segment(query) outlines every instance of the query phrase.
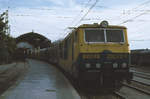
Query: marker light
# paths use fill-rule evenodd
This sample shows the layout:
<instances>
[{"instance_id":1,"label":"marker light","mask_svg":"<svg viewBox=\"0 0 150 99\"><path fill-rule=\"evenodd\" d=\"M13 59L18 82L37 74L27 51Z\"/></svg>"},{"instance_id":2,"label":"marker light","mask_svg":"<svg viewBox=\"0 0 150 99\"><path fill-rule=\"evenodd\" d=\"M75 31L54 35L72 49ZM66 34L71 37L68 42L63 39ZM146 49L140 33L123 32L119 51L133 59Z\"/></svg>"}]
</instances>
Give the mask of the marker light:
<instances>
[{"instance_id":1,"label":"marker light","mask_svg":"<svg viewBox=\"0 0 150 99\"><path fill-rule=\"evenodd\" d=\"M127 68L127 63L123 63L122 66L122 68Z\"/></svg>"},{"instance_id":2,"label":"marker light","mask_svg":"<svg viewBox=\"0 0 150 99\"><path fill-rule=\"evenodd\" d=\"M118 68L118 64L116 63L114 63L113 66L113 68Z\"/></svg>"},{"instance_id":3,"label":"marker light","mask_svg":"<svg viewBox=\"0 0 150 99\"><path fill-rule=\"evenodd\" d=\"M103 20L100 24L100 26L104 27L108 27L108 22L104 20L104 22Z\"/></svg>"},{"instance_id":4,"label":"marker light","mask_svg":"<svg viewBox=\"0 0 150 99\"><path fill-rule=\"evenodd\" d=\"M85 66L86 68L90 68L92 66L88 63L86 63Z\"/></svg>"},{"instance_id":5,"label":"marker light","mask_svg":"<svg viewBox=\"0 0 150 99\"><path fill-rule=\"evenodd\" d=\"M96 68L101 68L101 64L100 63L96 63Z\"/></svg>"}]
</instances>

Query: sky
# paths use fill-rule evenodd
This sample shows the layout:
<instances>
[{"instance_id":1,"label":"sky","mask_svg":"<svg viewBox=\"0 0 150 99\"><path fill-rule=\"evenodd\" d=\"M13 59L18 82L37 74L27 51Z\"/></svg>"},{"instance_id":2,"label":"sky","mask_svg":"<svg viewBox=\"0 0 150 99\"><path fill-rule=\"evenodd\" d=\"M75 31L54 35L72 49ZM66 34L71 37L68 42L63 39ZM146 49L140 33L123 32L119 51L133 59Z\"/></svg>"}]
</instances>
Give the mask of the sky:
<instances>
[{"instance_id":1,"label":"sky","mask_svg":"<svg viewBox=\"0 0 150 99\"><path fill-rule=\"evenodd\" d=\"M122 25L127 27L128 29L128 36L131 50L132 49L143 49L150 48L150 28L149 30L150 22L150 0L0 0L0 13L1 13L7 9L9 10L9 22L11 26L11 34L13 37L17 37L25 33L33 31L37 33L39 33L45 36L49 39L53 41L63 38L67 35L69 30L66 28L71 27L76 27L82 24L86 24L99 23L104 20L106 20L112 25Z\"/></svg>"}]
</instances>

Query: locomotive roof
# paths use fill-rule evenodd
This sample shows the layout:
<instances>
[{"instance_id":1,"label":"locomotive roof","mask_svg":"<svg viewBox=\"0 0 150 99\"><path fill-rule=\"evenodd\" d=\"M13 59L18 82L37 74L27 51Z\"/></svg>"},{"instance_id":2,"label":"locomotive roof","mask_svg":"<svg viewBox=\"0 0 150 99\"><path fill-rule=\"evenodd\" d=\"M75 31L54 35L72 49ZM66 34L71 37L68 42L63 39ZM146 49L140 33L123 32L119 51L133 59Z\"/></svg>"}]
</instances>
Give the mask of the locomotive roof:
<instances>
[{"instance_id":1,"label":"locomotive roof","mask_svg":"<svg viewBox=\"0 0 150 99\"><path fill-rule=\"evenodd\" d=\"M79 26L78 28L104 28L99 25L101 24L96 23L92 24L84 24ZM125 26L115 25L107 25L109 26L105 28L114 28L127 29Z\"/></svg>"},{"instance_id":2,"label":"locomotive roof","mask_svg":"<svg viewBox=\"0 0 150 99\"><path fill-rule=\"evenodd\" d=\"M63 41L63 40L68 38L73 32L74 31L75 31L80 28L103 28L105 27L101 27L100 24L96 23L92 24L83 24L78 27L71 27L72 31L69 32L67 36L63 39L61 39L57 41L55 41L55 43L57 43ZM115 28L124 29L128 29L124 26L116 25L107 25L109 26L105 28L112 28L117 29ZM53 42L53 43L54 43L54 42Z\"/></svg>"}]
</instances>

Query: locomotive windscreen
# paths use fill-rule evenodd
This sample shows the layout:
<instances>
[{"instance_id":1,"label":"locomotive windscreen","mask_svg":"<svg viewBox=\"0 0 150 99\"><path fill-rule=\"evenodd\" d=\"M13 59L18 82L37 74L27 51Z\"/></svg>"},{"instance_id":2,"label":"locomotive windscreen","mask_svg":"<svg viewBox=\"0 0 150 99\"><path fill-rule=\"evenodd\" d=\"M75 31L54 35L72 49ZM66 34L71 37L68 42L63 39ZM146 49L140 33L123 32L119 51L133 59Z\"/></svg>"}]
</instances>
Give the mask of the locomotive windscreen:
<instances>
[{"instance_id":1,"label":"locomotive windscreen","mask_svg":"<svg viewBox=\"0 0 150 99\"><path fill-rule=\"evenodd\" d=\"M106 34L107 42L124 42L124 39L123 30L106 30Z\"/></svg>"},{"instance_id":2,"label":"locomotive windscreen","mask_svg":"<svg viewBox=\"0 0 150 99\"><path fill-rule=\"evenodd\" d=\"M124 42L124 37L123 30L117 29L85 29L85 41L88 42L115 42L113 43L118 42Z\"/></svg>"},{"instance_id":3,"label":"locomotive windscreen","mask_svg":"<svg viewBox=\"0 0 150 99\"><path fill-rule=\"evenodd\" d=\"M104 30L95 29L91 29L89 30L85 30L85 41L88 42L105 42L104 34Z\"/></svg>"}]
</instances>

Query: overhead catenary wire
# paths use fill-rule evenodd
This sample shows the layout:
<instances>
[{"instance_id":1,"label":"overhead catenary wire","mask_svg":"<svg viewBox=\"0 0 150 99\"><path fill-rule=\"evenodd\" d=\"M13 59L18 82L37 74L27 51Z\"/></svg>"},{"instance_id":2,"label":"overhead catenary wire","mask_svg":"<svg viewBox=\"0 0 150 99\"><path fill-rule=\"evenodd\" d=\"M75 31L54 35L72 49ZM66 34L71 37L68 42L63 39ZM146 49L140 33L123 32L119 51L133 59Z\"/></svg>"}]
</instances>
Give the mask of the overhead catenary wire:
<instances>
[{"instance_id":1,"label":"overhead catenary wire","mask_svg":"<svg viewBox=\"0 0 150 99\"><path fill-rule=\"evenodd\" d=\"M142 16L148 13L147 12L147 11L144 12L131 18L126 20L119 24L119 25L124 24L130 22L131 22L137 18ZM147 40L142 39L138 39L136 40L129 40L132 42L137 42L150 41L150 39L145 39Z\"/></svg>"},{"instance_id":2,"label":"overhead catenary wire","mask_svg":"<svg viewBox=\"0 0 150 99\"><path fill-rule=\"evenodd\" d=\"M89 0L80 11L75 17L74 19L73 17L73 19L69 25L69 26L66 27L63 32L64 33L68 28L70 25L74 23L81 14L82 13L84 12L84 7L85 9L92 0Z\"/></svg>"},{"instance_id":3,"label":"overhead catenary wire","mask_svg":"<svg viewBox=\"0 0 150 99\"><path fill-rule=\"evenodd\" d=\"M145 11L135 16L134 16L118 24L118 25L125 24L125 23L132 22L134 20L142 16L149 13L150 12L150 10L142 10L142 11ZM136 9L140 8L142 6L146 5L150 3L150 0L147 1L142 3L136 7L135 7L130 10L127 11L133 11L133 12L136 11ZM150 39L137 39L137 40L130 40L130 42L144 42L144 41L150 41ZM140 10L141 11L141 10Z\"/></svg>"},{"instance_id":4,"label":"overhead catenary wire","mask_svg":"<svg viewBox=\"0 0 150 99\"><path fill-rule=\"evenodd\" d=\"M119 25L124 24L130 22L143 15L147 14L147 12L144 12L140 14L131 18L124 21L119 24Z\"/></svg>"},{"instance_id":5,"label":"overhead catenary wire","mask_svg":"<svg viewBox=\"0 0 150 99\"><path fill-rule=\"evenodd\" d=\"M14 16L31 16L33 15L25 14L27 15L23 14L19 14ZM85 5L85 7L89 6L87 5L93 0L88 0L88 1ZM41 8L43 9L38 8L41 10L53 10L51 9L50 9L44 8L45 9ZM12 2L11 0L8 0L8 4L9 6L11 1ZM34 9L34 8L30 8L33 9ZM83 11L82 9L81 12ZM99 0L95 0L97 1ZM91 8L92 8L92 7L91 6ZM37 8L35 8L35 9L36 9ZM12 16L12 15L11 14L11 16Z\"/></svg>"},{"instance_id":6,"label":"overhead catenary wire","mask_svg":"<svg viewBox=\"0 0 150 99\"><path fill-rule=\"evenodd\" d=\"M74 23L81 14L81 13L85 12L84 11L84 7L85 9L92 0L88 0L88 1L83 8L82 10L81 8L81 12L80 10L79 14L77 14L71 23L72 25Z\"/></svg>"},{"instance_id":7,"label":"overhead catenary wire","mask_svg":"<svg viewBox=\"0 0 150 99\"><path fill-rule=\"evenodd\" d=\"M134 11L132 12L137 11L135 10L141 7L150 3L150 0L146 1L133 8L129 10L126 11ZM96 18L90 19L90 18L86 20L100 20ZM148 11L146 12L150 11L150 10L137 10L140 11ZM122 15L120 15L119 17L120 19ZM143 13L142 12L142 14L143 14ZM118 18L117 17L117 19L118 19ZM122 23L123 23L123 22L122 21Z\"/></svg>"},{"instance_id":8,"label":"overhead catenary wire","mask_svg":"<svg viewBox=\"0 0 150 99\"><path fill-rule=\"evenodd\" d=\"M131 10L135 10L140 7L144 5L146 5L150 3L150 0L147 1L142 3L136 7L131 9Z\"/></svg>"},{"instance_id":9,"label":"overhead catenary wire","mask_svg":"<svg viewBox=\"0 0 150 99\"><path fill-rule=\"evenodd\" d=\"M123 14L128 13L128 14L134 12L141 11L145 11L143 10L135 10L150 3L150 0L149 0L147 1L146 1L131 9L127 10L127 12L125 12L125 9L123 13Z\"/></svg>"},{"instance_id":10,"label":"overhead catenary wire","mask_svg":"<svg viewBox=\"0 0 150 99\"><path fill-rule=\"evenodd\" d=\"M100 0L96 0L94 3L83 16L74 26L76 27L83 19L84 21L84 19L90 12L95 6L99 1Z\"/></svg>"},{"instance_id":11,"label":"overhead catenary wire","mask_svg":"<svg viewBox=\"0 0 150 99\"><path fill-rule=\"evenodd\" d=\"M131 13L132 12L141 11L145 11L143 10L137 10L137 9L150 3L150 0L147 1L142 3L131 9L127 10L127 11ZM124 13L125 15L125 12Z\"/></svg>"},{"instance_id":12,"label":"overhead catenary wire","mask_svg":"<svg viewBox=\"0 0 150 99\"><path fill-rule=\"evenodd\" d=\"M150 3L150 0L147 1L140 4L135 7L128 10L126 10L131 12L132 10L133 12L137 9L141 7ZM125 19L128 15L129 17L129 14L125 15L125 10L123 10L124 12L120 15L118 16L116 16L118 17L114 19L121 19L123 17L122 14L124 15ZM122 22L118 23L118 25L129 22L131 22L130 18ZM136 16L132 16L135 17L140 16L144 14L143 13ZM144 11L146 10L142 10ZM148 10L147 9L147 11L148 11ZM145 13L146 12L144 12L144 13ZM135 14L134 13L134 15L135 15ZM131 16L131 18L132 18L132 17Z\"/></svg>"},{"instance_id":13,"label":"overhead catenary wire","mask_svg":"<svg viewBox=\"0 0 150 99\"><path fill-rule=\"evenodd\" d=\"M93 5L92 3L92 5L84 15L85 16L82 16L78 23L77 23L73 26L75 27L89 14L87 13L91 13L90 12L95 6L98 2L100 0L96 0L94 3ZM64 33L66 31L68 27L66 28L65 28L63 32L64 34L63 37L68 33ZM89 0L87 4L86 3L86 7L90 1L91 3L91 0ZM80 13L83 12L82 9ZM75 19L75 21L76 21L76 20Z\"/></svg>"},{"instance_id":14,"label":"overhead catenary wire","mask_svg":"<svg viewBox=\"0 0 150 99\"><path fill-rule=\"evenodd\" d=\"M150 11L145 10L147 11L143 10L145 12L140 13L140 14L130 18L120 23L119 24L119 25L122 24L130 22L135 19L143 15L148 14L146 13ZM150 3L150 0L147 1L142 3L135 7L130 10L127 11L134 11L142 6L146 5Z\"/></svg>"}]
</instances>

